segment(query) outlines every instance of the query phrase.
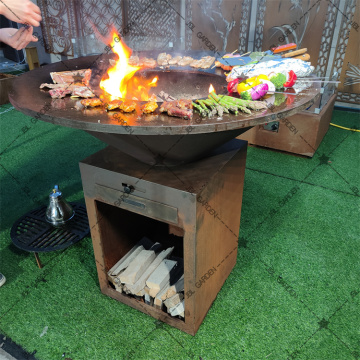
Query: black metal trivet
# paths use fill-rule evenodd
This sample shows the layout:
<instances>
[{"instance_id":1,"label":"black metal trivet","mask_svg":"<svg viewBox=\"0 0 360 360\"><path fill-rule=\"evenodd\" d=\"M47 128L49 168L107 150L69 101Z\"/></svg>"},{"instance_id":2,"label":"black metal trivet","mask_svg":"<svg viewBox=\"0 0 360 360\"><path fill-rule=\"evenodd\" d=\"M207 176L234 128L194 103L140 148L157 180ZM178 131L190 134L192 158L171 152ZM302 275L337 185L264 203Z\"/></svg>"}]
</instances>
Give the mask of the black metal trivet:
<instances>
[{"instance_id":1,"label":"black metal trivet","mask_svg":"<svg viewBox=\"0 0 360 360\"><path fill-rule=\"evenodd\" d=\"M37 263L41 269L42 265L38 256L38 252L47 252L64 249L76 243L89 234L89 224L85 205L73 201L71 204L75 212L74 217L67 223L60 227L55 227L45 221L45 215L47 206L43 206L29 212L17 220L11 228L10 236L15 246L25 251L34 252Z\"/></svg>"}]
</instances>

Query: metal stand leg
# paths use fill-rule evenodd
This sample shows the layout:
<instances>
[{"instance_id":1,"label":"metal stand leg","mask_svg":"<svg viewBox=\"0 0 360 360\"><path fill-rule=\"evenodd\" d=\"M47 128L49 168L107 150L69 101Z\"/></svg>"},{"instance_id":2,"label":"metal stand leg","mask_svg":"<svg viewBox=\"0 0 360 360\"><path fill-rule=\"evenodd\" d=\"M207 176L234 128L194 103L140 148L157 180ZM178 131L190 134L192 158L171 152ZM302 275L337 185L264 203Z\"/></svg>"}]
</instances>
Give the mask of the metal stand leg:
<instances>
[{"instance_id":1,"label":"metal stand leg","mask_svg":"<svg viewBox=\"0 0 360 360\"><path fill-rule=\"evenodd\" d=\"M37 252L34 252L34 254L37 264L40 269L43 268L43 264L41 262Z\"/></svg>"}]
</instances>

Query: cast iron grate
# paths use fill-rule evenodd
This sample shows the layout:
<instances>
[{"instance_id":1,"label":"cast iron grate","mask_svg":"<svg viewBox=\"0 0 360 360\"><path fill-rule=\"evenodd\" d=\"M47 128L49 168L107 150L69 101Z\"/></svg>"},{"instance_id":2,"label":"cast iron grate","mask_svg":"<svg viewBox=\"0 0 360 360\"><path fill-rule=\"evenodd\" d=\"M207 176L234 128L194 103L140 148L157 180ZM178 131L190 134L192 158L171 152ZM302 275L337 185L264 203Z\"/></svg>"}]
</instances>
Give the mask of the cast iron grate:
<instances>
[{"instance_id":1,"label":"cast iron grate","mask_svg":"<svg viewBox=\"0 0 360 360\"><path fill-rule=\"evenodd\" d=\"M63 226L57 228L46 222L45 217L47 206L43 206L29 212L17 220L12 227L10 235L14 245L23 250L31 252L47 252L64 249L76 243L89 234L89 226L86 209L85 205L72 202L71 204L75 212L73 219Z\"/></svg>"}]
</instances>

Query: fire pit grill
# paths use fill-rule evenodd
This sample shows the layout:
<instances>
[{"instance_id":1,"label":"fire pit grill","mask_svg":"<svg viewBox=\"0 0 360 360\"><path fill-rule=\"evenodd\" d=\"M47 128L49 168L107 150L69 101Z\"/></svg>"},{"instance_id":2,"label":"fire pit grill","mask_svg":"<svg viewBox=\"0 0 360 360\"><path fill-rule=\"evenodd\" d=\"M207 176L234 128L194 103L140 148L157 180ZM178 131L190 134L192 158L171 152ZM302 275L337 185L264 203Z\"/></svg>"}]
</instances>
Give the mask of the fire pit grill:
<instances>
[{"instance_id":1,"label":"fire pit grill","mask_svg":"<svg viewBox=\"0 0 360 360\"><path fill-rule=\"evenodd\" d=\"M21 75L13 82L13 88L8 95L13 106L27 115L40 117L41 120L65 126L84 130L108 144L148 164L177 165L197 160L205 156L213 149L236 137L250 128L276 119L276 115L280 113L283 118L294 114L309 107L320 94L320 82L313 83L312 87L302 91L300 95L295 95L289 104L284 103L273 110L255 111L250 115L244 114L224 114L222 118L213 117L209 118L202 118L196 111L191 121L162 114L157 111L153 114L126 114L114 111L108 113L101 109L88 109L84 111L77 111L74 107L76 100L70 98L58 99L51 99L47 91L40 91L39 87L41 83L51 82L50 72L56 72L92 68L94 76L102 76L104 68L108 64L110 56L103 55L85 57L52 64ZM159 75L159 82L165 89L157 87L155 91L167 90L171 96L177 97L187 94L190 98L207 96L210 83L212 83L218 93L225 93L226 80L221 69L205 71L195 71L190 68L174 68L167 70L149 70L144 72ZM191 55L198 58L211 53L198 51L196 57L192 51ZM113 114L118 114L121 120L114 118ZM127 126L123 126L125 121Z\"/></svg>"}]
</instances>

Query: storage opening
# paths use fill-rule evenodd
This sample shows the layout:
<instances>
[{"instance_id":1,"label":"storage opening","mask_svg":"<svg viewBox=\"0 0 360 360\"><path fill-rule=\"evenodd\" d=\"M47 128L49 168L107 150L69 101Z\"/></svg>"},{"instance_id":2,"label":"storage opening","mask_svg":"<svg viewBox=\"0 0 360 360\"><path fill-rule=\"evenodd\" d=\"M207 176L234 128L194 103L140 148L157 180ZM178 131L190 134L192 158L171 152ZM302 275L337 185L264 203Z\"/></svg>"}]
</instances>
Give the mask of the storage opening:
<instances>
[{"instance_id":1,"label":"storage opening","mask_svg":"<svg viewBox=\"0 0 360 360\"><path fill-rule=\"evenodd\" d=\"M108 285L123 295L135 298L150 306L153 306L166 312L172 316L184 319L184 279L183 240L184 232L182 228L119 208L96 200L98 224L101 237L101 244L108 281Z\"/></svg>"}]
</instances>

